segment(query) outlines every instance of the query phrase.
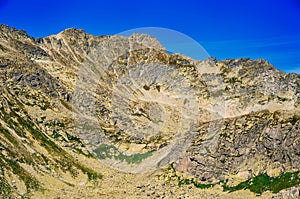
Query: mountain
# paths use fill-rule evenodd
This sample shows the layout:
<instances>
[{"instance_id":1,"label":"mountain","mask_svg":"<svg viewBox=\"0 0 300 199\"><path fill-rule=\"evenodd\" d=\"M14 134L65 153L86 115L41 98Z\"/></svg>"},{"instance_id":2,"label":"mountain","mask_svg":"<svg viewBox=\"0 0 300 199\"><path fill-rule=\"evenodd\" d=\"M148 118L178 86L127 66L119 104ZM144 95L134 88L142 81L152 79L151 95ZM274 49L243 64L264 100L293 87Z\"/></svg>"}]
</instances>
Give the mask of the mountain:
<instances>
[{"instance_id":1,"label":"mountain","mask_svg":"<svg viewBox=\"0 0 300 199\"><path fill-rule=\"evenodd\" d=\"M170 54L153 36L142 34L134 34L129 37L115 36L94 36L73 28L67 29L60 33L43 38L33 38L23 31L1 24L0 29L0 166L0 198L125 198L252 198L256 197L269 198L298 198L300 194L300 138L299 134L300 122L300 74L287 74L278 70L265 60L237 59L217 60L213 58L201 61L179 54Z\"/></svg>"}]
</instances>

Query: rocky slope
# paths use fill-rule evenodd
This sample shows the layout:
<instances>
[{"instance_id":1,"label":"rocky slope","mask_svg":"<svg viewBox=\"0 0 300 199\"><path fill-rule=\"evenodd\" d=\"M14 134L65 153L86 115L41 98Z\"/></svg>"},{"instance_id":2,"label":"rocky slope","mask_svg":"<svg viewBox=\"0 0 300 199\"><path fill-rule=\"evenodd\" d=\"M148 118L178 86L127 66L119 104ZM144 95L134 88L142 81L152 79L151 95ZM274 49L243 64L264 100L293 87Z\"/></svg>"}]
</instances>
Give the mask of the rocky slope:
<instances>
[{"instance_id":1,"label":"rocky slope","mask_svg":"<svg viewBox=\"0 0 300 199\"><path fill-rule=\"evenodd\" d=\"M0 198L14 197L51 198L65 197L144 198L239 198L243 197L284 198L299 197L300 143L299 131L300 123L300 75L281 72L264 60L239 59L218 61L211 58L200 62L180 54L168 54L156 39L148 35L135 34L129 37L115 36L96 36L90 35L81 30L68 29L56 35L36 39L21 31L1 24L0 29L0 133Z\"/></svg>"}]
</instances>

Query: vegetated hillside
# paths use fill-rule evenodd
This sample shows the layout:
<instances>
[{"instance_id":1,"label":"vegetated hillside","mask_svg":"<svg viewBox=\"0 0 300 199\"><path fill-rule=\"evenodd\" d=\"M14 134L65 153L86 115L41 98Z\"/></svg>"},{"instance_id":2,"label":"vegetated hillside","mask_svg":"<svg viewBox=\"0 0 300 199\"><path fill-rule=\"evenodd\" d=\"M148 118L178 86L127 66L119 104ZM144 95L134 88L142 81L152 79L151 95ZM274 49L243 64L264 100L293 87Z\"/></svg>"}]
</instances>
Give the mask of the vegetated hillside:
<instances>
[{"instance_id":1,"label":"vegetated hillside","mask_svg":"<svg viewBox=\"0 0 300 199\"><path fill-rule=\"evenodd\" d=\"M211 58L203 61L197 61L180 54L168 54L156 39L148 35L135 34L129 37L115 36L96 36L90 35L81 30L68 29L56 35L36 39L21 31L1 24L0 29L0 133L0 198L15 197L95 197L163 197L167 198L186 197L197 198L202 197L229 198L260 195L265 198L299 197L299 177L300 154L299 119L300 75L281 72L264 60L241 59L217 61Z\"/></svg>"}]
</instances>

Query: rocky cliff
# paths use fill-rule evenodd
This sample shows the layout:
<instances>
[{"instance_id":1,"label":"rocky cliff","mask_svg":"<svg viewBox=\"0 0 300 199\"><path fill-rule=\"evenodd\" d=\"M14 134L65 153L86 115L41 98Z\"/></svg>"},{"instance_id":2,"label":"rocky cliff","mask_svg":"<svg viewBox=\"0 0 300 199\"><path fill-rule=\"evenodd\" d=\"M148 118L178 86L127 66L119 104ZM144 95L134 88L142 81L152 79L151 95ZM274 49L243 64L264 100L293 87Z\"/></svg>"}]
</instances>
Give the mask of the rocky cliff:
<instances>
[{"instance_id":1,"label":"rocky cliff","mask_svg":"<svg viewBox=\"0 0 300 199\"><path fill-rule=\"evenodd\" d=\"M0 198L15 197L19 196L37 198L73 197L116 198L132 197L153 198L235 198L260 196L264 198L299 198L300 142L299 129L300 121L300 74L287 74L278 70L264 60L239 59L218 61L212 58L203 61L195 60L181 54L169 54L157 40L149 35L135 34L129 37L117 36L94 36L77 29L68 29L56 35L36 39L19 30L1 24L0 29L0 133Z\"/></svg>"}]
</instances>

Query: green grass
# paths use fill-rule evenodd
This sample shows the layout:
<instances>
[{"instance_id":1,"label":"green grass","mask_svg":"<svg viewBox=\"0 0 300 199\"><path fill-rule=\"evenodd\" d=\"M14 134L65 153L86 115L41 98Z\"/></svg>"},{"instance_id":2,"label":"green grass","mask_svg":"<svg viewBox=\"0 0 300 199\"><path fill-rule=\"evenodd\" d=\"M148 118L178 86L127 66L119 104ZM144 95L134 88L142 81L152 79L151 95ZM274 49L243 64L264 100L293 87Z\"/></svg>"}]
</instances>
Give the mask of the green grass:
<instances>
[{"instance_id":1,"label":"green grass","mask_svg":"<svg viewBox=\"0 0 300 199\"><path fill-rule=\"evenodd\" d=\"M291 173L291 172L284 173L276 177L270 177L266 174L262 174L243 182L235 186L231 187L227 186L226 183L223 186L223 190L231 192L239 190L248 189L253 192L259 195L266 191L270 191L274 193L278 193L281 190L300 184L300 182L299 171L295 172Z\"/></svg>"},{"instance_id":2,"label":"green grass","mask_svg":"<svg viewBox=\"0 0 300 199\"><path fill-rule=\"evenodd\" d=\"M187 185L192 184L197 188L204 189L211 188L216 184L204 184L200 183L193 178L191 179L187 179L180 177L178 179L178 184L179 186L183 185Z\"/></svg>"},{"instance_id":3,"label":"green grass","mask_svg":"<svg viewBox=\"0 0 300 199\"><path fill-rule=\"evenodd\" d=\"M3 136L16 147L19 145L19 144L16 139L12 136L8 130L6 129L0 124L0 128L1 136Z\"/></svg>"},{"instance_id":4,"label":"green grass","mask_svg":"<svg viewBox=\"0 0 300 199\"><path fill-rule=\"evenodd\" d=\"M276 177L271 177L266 174L261 174L257 176L243 182L233 187L227 186L227 182L221 181L215 184L203 184L194 179L195 178L189 179L185 178L177 174L172 162L168 169L172 174L170 179L174 179L178 181L178 186L185 185L189 185L191 184L198 188L203 189L210 188L220 183L223 187L223 191L228 192L232 192L247 189L259 195L266 191L270 191L275 194L284 189L292 187L300 184L300 171L294 172L290 172L284 173Z\"/></svg>"},{"instance_id":5,"label":"green grass","mask_svg":"<svg viewBox=\"0 0 300 199\"><path fill-rule=\"evenodd\" d=\"M69 141L74 141L80 143L82 143L80 138L77 137L70 134L66 132L67 137Z\"/></svg>"},{"instance_id":6,"label":"green grass","mask_svg":"<svg viewBox=\"0 0 300 199\"><path fill-rule=\"evenodd\" d=\"M82 151L82 150L78 148L74 148L74 151L79 154L83 155L89 158L93 158L94 157L93 154L92 155L89 151L87 154Z\"/></svg>"},{"instance_id":7,"label":"green grass","mask_svg":"<svg viewBox=\"0 0 300 199\"><path fill-rule=\"evenodd\" d=\"M65 124L61 122L57 121L52 121L47 123L46 122L45 126L52 127L58 127L65 128Z\"/></svg>"},{"instance_id":8,"label":"green grass","mask_svg":"<svg viewBox=\"0 0 300 199\"><path fill-rule=\"evenodd\" d=\"M217 184L203 184L199 182L193 178L189 179L185 178L182 176L176 174L176 169L174 167L174 163L173 163L169 166L168 170L172 172L174 174L170 177L173 178L174 178L178 181L178 185L180 186L185 185L191 185L191 184L195 186L197 188L204 189L211 188Z\"/></svg>"},{"instance_id":9,"label":"green grass","mask_svg":"<svg viewBox=\"0 0 300 199\"><path fill-rule=\"evenodd\" d=\"M34 125L34 123L19 116L17 116L17 118L20 124L30 132L34 139L39 141L42 147L43 145L49 152L56 153L61 153L62 151L63 150L59 147L51 140L41 131Z\"/></svg>"},{"instance_id":10,"label":"green grass","mask_svg":"<svg viewBox=\"0 0 300 199\"><path fill-rule=\"evenodd\" d=\"M2 155L0 155L0 168L3 175L3 169L7 169L9 170L16 175L25 183L27 190L28 194L31 190L33 190L41 189L40 183L30 174L20 166L18 162L14 160L8 158ZM12 188L6 181L4 177L4 181L0 183L0 193L3 192L6 194L7 193L12 191Z\"/></svg>"},{"instance_id":11,"label":"green grass","mask_svg":"<svg viewBox=\"0 0 300 199\"><path fill-rule=\"evenodd\" d=\"M34 140L35 140L50 153L54 160L52 165L57 169L59 168L66 172L70 172L74 178L77 176L77 169L81 170L81 171L87 175L89 180L101 179L102 175L94 171L79 163L70 155L49 138L45 133L43 133L35 123L31 121L31 119L25 111L21 114L26 116L23 116L12 109L9 114L1 106L0 111L0 115L3 119L19 136L24 137L30 134ZM24 183L25 183L28 190L33 189L37 187L37 181L29 175L27 175L25 170L21 166L20 168L19 162L27 163L34 166L36 164L41 164L41 162L45 162L43 156L41 160L36 157L32 157L27 155L26 150L22 145L22 143L17 141L15 137L13 137L7 129L0 125L0 130L3 134L6 139L14 145L14 150L7 149L10 155L8 156L16 159L4 159L0 156L0 161L3 160L3 164L14 173L19 176ZM68 139L74 141L82 143L80 139L74 136L67 134ZM63 123L56 122L49 124L55 126L64 127ZM57 131L53 131L52 137L57 138L61 136ZM12 107L16 104L12 104L13 100L10 101L10 106ZM18 151L22 153L13 154L13 151ZM45 158L49 164L50 163L48 159L49 158ZM5 190L2 191L8 190L4 186Z\"/></svg>"},{"instance_id":12,"label":"green grass","mask_svg":"<svg viewBox=\"0 0 300 199\"><path fill-rule=\"evenodd\" d=\"M113 158L117 160L124 161L125 161L130 164L139 163L144 159L151 156L153 154L154 150L141 154L125 155L122 153L114 146L103 144L101 144L98 148L94 150L94 151L99 159Z\"/></svg>"},{"instance_id":13,"label":"green grass","mask_svg":"<svg viewBox=\"0 0 300 199\"><path fill-rule=\"evenodd\" d=\"M56 130L53 130L52 132L52 136L51 134L52 138L56 139L62 136L63 135L59 134Z\"/></svg>"},{"instance_id":14,"label":"green grass","mask_svg":"<svg viewBox=\"0 0 300 199\"><path fill-rule=\"evenodd\" d=\"M97 172L96 172L93 170L84 166L83 165L78 163L79 162L73 162L72 160L71 164L79 169L85 174L87 175L89 180L92 181L99 179L102 179L103 177L103 175Z\"/></svg>"},{"instance_id":15,"label":"green grass","mask_svg":"<svg viewBox=\"0 0 300 199\"><path fill-rule=\"evenodd\" d=\"M12 172L20 177L25 184L27 188L27 190L29 193L31 189L36 190L41 187L40 186L39 182L26 171L15 161L7 159L6 160L12 169Z\"/></svg>"}]
</instances>

